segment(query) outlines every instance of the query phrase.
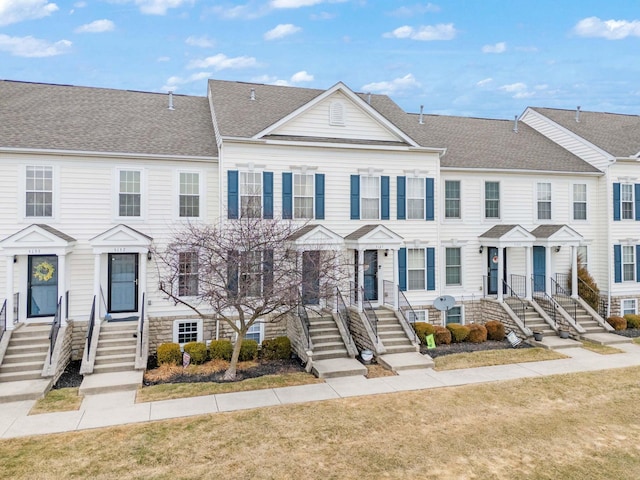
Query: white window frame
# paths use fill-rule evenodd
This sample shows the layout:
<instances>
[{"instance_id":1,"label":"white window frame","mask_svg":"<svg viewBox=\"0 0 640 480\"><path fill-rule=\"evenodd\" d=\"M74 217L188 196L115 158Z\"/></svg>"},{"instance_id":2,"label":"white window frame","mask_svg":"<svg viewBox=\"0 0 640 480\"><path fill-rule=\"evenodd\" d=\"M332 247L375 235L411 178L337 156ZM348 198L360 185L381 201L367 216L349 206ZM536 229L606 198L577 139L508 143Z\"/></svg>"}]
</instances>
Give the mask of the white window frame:
<instances>
[{"instance_id":1,"label":"white window frame","mask_svg":"<svg viewBox=\"0 0 640 480\"><path fill-rule=\"evenodd\" d=\"M536 186L536 219L539 221L551 221L553 216L552 214L553 210L552 205L552 186L551 182L538 182ZM548 204L548 218L541 217L541 207ZM542 191L542 187L544 187L546 191ZM548 186L548 192L546 190Z\"/></svg>"},{"instance_id":2,"label":"white window frame","mask_svg":"<svg viewBox=\"0 0 640 480\"><path fill-rule=\"evenodd\" d=\"M146 218L146 173L144 169L131 166L133 167L117 167L115 171L114 186L115 197L114 206L114 217L119 220L124 220L133 222L143 220ZM120 216L120 194L125 193L126 194L130 192L120 192L120 180L121 172L138 172L140 180L139 190L140 204L140 215L136 216Z\"/></svg>"},{"instance_id":3,"label":"white window frame","mask_svg":"<svg viewBox=\"0 0 640 480\"><path fill-rule=\"evenodd\" d=\"M196 340L188 340L191 341L203 342L204 335L203 334L203 319L177 319L173 321L173 342L180 344L181 350L185 344L190 342L179 342L180 330L180 325L195 323L196 325Z\"/></svg>"},{"instance_id":4,"label":"white window frame","mask_svg":"<svg viewBox=\"0 0 640 480\"><path fill-rule=\"evenodd\" d=\"M250 326L245 336L245 339L251 339L248 335L258 335L258 344L260 345L264 341L265 335L265 323L259 320L257 320L254 324Z\"/></svg>"},{"instance_id":5,"label":"white window frame","mask_svg":"<svg viewBox=\"0 0 640 480\"><path fill-rule=\"evenodd\" d=\"M465 323L465 316L464 305L458 304L457 304L449 310L445 311L444 320L444 326L448 325L450 323L458 323L462 325L466 324ZM450 311L455 309L459 309L460 314L459 317L459 322L449 322L448 318L449 316Z\"/></svg>"},{"instance_id":6,"label":"white window frame","mask_svg":"<svg viewBox=\"0 0 640 480\"><path fill-rule=\"evenodd\" d=\"M406 280L407 290L421 291L426 290L426 249L422 248L407 248L407 278ZM416 272L421 271L421 276L422 286L420 287L413 288L411 284L411 279L410 272ZM411 261L410 256L418 252L422 252L422 260L420 268L415 267L411 267Z\"/></svg>"},{"instance_id":7,"label":"white window frame","mask_svg":"<svg viewBox=\"0 0 640 480\"><path fill-rule=\"evenodd\" d=\"M636 282L636 263L637 259L635 257L636 250L635 245L621 245L621 266L622 282ZM624 267L631 267L630 269L631 277L627 276L627 269Z\"/></svg>"},{"instance_id":8,"label":"white window frame","mask_svg":"<svg viewBox=\"0 0 640 480\"><path fill-rule=\"evenodd\" d=\"M292 179L292 200L293 218L296 219L310 220L315 218L315 174L311 173L293 172ZM302 177L310 177L311 181L311 195L296 195L296 179L300 179ZM309 197L311 200L311 204L310 215L306 216L298 215L296 205L296 199L308 199Z\"/></svg>"},{"instance_id":9,"label":"white window frame","mask_svg":"<svg viewBox=\"0 0 640 480\"><path fill-rule=\"evenodd\" d=\"M445 247L444 256L445 280L445 284L447 287L456 286L462 286L462 267L463 263L462 252L462 248L453 246ZM459 254L459 265L449 265L447 251L451 249L452 250L458 250ZM447 272L450 268L458 268L459 283L448 283L448 277Z\"/></svg>"},{"instance_id":10,"label":"white window frame","mask_svg":"<svg viewBox=\"0 0 640 480\"><path fill-rule=\"evenodd\" d=\"M406 219L411 220L425 220L426 198L426 181L424 177L412 177L406 176L405 197L405 203ZM411 207L412 202L413 203L420 205L420 214L412 214L413 211ZM420 195L412 195L414 189L410 188L410 184L413 184L419 185Z\"/></svg>"},{"instance_id":11,"label":"white window frame","mask_svg":"<svg viewBox=\"0 0 640 480\"><path fill-rule=\"evenodd\" d=\"M499 181L484 181L484 218L487 220L498 220L501 218L500 191L501 186ZM497 184L497 198L487 198L487 184ZM488 202L497 202L497 216L488 216Z\"/></svg>"},{"instance_id":12,"label":"white window frame","mask_svg":"<svg viewBox=\"0 0 640 480\"><path fill-rule=\"evenodd\" d=\"M57 216L58 195L57 174L57 168L53 166L44 164L28 164L30 165L25 165L22 171L23 178L21 180L22 189L21 202L21 215L23 219L30 221L37 219L46 219L49 221L55 220ZM51 215L46 215L42 216L36 215L31 216L27 214L27 195L32 192L35 193L51 193ZM29 168L48 170L51 172L51 190L29 190L27 187L27 172Z\"/></svg>"},{"instance_id":13,"label":"white window frame","mask_svg":"<svg viewBox=\"0 0 640 480\"><path fill-rule=\"evenodd\" d=\"M459 180L445 180L444 189L444 218L447 220L458 220L462 218L462 182ZM447 184L453 184L457 182L458 188L458 197L447 197ZM448 202L455 202L457 205L457 215L448 215Z\"/></svg>"},{"instance_id":14,"label":"white window frame","mask_svg":"<svg viewBox=\"0 0 640 480\"><path fill-rule=\"evenodd\" d=\"M635 204L634 191L635 189L634 184L624 183L620 183L620 220L635 220L635 210L634 212ZM629 204L629 208L625 209L625 204ZM626 212L627 216L624 216Z\"/></svg>"},{"instance_id":15,"label":"white window frame","mask_svg":"<svg viewBox=\"0 0 640 480\"><path fill-rule=\"evenodd\" d=\"M377 175L368 175L360 174L360 220L380 220L381 216L381 176ZM377 181L377 198L373 196L365 196L365 190L364 179L371 179ZM377 200L377 216L371 216L365 215L365 205L364 207L365 200L370 200L372 204L374 200Z\"/></svg>"},{"instance_id":16,"label":"white window frame","mask_svg":"<svg viewBox=\"0 0 640 480\"><path fill-rule=\"evenodd\" d=\"M200 286L199 285L200 280L199 275L199 259L198 255L196 251L186 250L178 253L178 273L176 289L179 297L194 297L198 295ZM181 274L181 268L182 263L181 260L181 255L188 254L195 255L196 263L196 273ZM196 278L196 291L194 295L193 293L187 294L181 294L181 280L185 277L193 277L194 275Z\"/></svg>"},{"instance_id":17,"label":"white window frame","mask_svg":"<svg viewBox=\"0 0 640 480\"><path fill-rule=\"evenodd\" d=\"M576 183L572 185L572 193L571 191L572 199L572 219L575 221L588 221L588 188L586 183ZM576 218L576 206L584 204L584 218ZM577 192L576 189L578 187L584 187L584 199L576 199L576 194L581 192Z\"/></svg>"},{"instance_id":18,"label":"white window frame","mask_svg":"<svg viewBox=\"0 0 640 480\"><path fill-rule=\"evenodd\" d=\"M238 182L238 198L239 218L263 218L263 213L264 177L262 171L249 170L239 171ZM258 198L260 208L255 215L246 216L243 207L243 198L251 198L253 197ZM257 177L259 181L259 192L247 192L247 183L244 181L248 175L254 176L254 181ZM255 181L252 185L258 185Z\"/></svg>"},{"instance_id":19,"label":"white window frame","mask_svg":"<svg viewBox=\"0 0 640 480\"><path fill-rule=\"evenodd\" d=\"M408 311L408 318L410 322L417 323L427 323L429 320L429 314L428 310L424 309L414 309Z\"/></svg>"},{"instance_id":20,"label":"white window frame","mask_svg":"<svg viewBox=\"0 0 640 480\"><path fill-rule=\"evenodd\" d=\"M177 170L176 186L177 208L175 217L179 219L190 219L204 218L204 212L205 200L203 187L205 183L203 180L203 174L201 171L189 170ZM185 215L181 215L181 200L183 196L188 197L198 197L198 216ZM182 175L198 175L197 187L198 189L198 194L188 193L182 193Z\"/></svg>"},{"instance_id":21,"label":"white window frame","mask_svg":"<svg viewBox=\"0 0 640 480\"><path fill-rule=\"evenodd\" d=\"M637 314L637 299L633 298L635 299L622 299L621 302L620 306L621 310L621 316L624 316L626 314ZM632 306L633 307L625 306L626 305L624 304L629 302Z\"/></svg>"}]
</instances>

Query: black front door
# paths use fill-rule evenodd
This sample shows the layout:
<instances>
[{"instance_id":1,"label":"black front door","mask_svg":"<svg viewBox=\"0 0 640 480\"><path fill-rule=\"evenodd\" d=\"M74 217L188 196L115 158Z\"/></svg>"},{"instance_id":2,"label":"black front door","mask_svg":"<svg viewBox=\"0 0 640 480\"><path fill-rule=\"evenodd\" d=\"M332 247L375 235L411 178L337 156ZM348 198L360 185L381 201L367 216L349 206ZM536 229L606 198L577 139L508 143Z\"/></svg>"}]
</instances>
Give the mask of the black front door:
<instances>
[{"instance_id":1,"label":"black front door","mask_svg":"<svg viewBox=\"0 0 640 480\"><path fill-rule=\"evenodd\" d=\"M302 257L302 300L305 305L319 305L320 280L320 251L304 251Z\"/></svg>"},{"instance_id":2,"label":"black front door","mask_svg":"<svg viewBox=\"0 0 640 480\"><path fill-rule=\"evenodd\" d=\"M126 253L124 254L109 254L108 277L109 275L108 294L108 309L110 313L129 312L137 312L138 304L138 253Z\"/></svg>"},{"instance_id":3,"label":"black front door","mask_svg":"<svg viewBox=\"0 0 640 480\"><path fill-rule=\"evenodd\" d=\"M364 299L370 301L378 301L378 254L377 250L366 250L364 253Z\"/></svg>"},{"instance_id":4,"label":"black front door","mask_svg":"<svg viewBox=\"0 0 640 480\"><path fill-rule=\"evenodd\" d=\"M36 317L55 316L57 308L58 278L58 257L55 255L33 255L28 257L28 267L29 271L27 299L27 317Z\"/></svg>"}]
</instances>

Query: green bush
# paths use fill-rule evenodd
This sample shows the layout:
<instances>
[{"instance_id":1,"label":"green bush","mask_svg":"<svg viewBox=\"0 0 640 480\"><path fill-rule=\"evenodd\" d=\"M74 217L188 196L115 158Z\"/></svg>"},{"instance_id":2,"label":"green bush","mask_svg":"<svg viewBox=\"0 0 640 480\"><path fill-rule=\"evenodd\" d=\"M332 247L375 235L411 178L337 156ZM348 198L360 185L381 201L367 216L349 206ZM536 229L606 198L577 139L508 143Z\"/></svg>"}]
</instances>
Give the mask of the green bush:
<instances>
[{"instance_id":1,"label":"green bush","mask_svg":"<svg viewBox=\"0 0 640 480\"><path fill-rule=\"evenodd\" d=\"M634 314L627 314L623 316L625 317L624 318L627 322L627 328L630 329L636 329L640 328L640 315Z\"/></svg>"},{"instance_id":2,"label":"green bush","mask_svg":"<svg viewBox=\"0 0 640 480\"><path fill-rule=\"evenodd\" d=\"M182 353L179 344L175 343L163 343L158 346L157 351L158 364L160 365L167 364L182 365Z\"/></svg>"},{"instance_id":3,"label":"green bush","mask_svg":"<svg viewBox=\"0 0 640 480\"><path fill-rule=\"evenodd\" d=\"M458 343L462 342L466 340L469 334L469 327L456 323L450 323L445 327L451 332L452 338L452 343Z\"/></svg>"},{"instance_id":4,"label":"green bush","mask_svg":"<svg viewBox=\"0 0 640 480\"><path fill-rule=\"evenodd\" d=\"M421 343L426 344L426 339L425 341L426 336L430 335L435 333L435 329L433 325L425 322L417 322L412 325Z\"/></svg>"},{"instance_id":5,"label":"green bush","mask_svg":"<svg viewBox=\"0 0 640 480\"><path fill-rule=\"evenodd\" d=\"M487 330L484 325L473 323L468 326L469 328L469 334L466 341L473 343L481 343L486 342L487 338Z\"/></svg>"},{"instance_id":6,"label":"green bush","mask_svg":"<svg viewBox=\"0 0 640 480\"><path fill-rule=\"evenodd\" d=\"M258 344L255 340L245 339L242 343L240 350L239 357L239 361L252 361L257 359L258 355Z\"/></svg>"},{"instance_id":7,"label":"green bush","mask_svg":"<svg viewBox=\"0 0 640 480\"><path fill-rule=\"evenodd\" d=\"M506 334L505 328L503 323L499 321L495 320L491 320L485 323L485 327L487 330L487 340L501 341L505 338Z\"/></svg>"},{"instance_id":8,"label":"green bush","mask_svg":"<svg viewBox=\"0 0 640 480\"><path fill-rule=\"evenodd\" d=\"M205 344L201 342L190 342L184 345L184 351L190 355L191 359L191 363L196 364L201 364L207 361L207 349Z\"/></svg>"},{"instance_id":9,"label":"green bush","mask_svg":"<svg viewBox=\"0 0 640 480\"><path fill-rule=\"evenodd\" d=\"M436 345L447 345L451 343L452 337L451 332L447 328L440 326L434 326L434 334Z\"/></svg>"},{"instance_id":10,"label":"green bush","mask_svg":"<svg viewBox=\"0 0 640 480\"><path fill-rule=\"evenodd\" d=\"M232 356L233 350L233 346L229 340L211 340L209 348L209 355L211 359L220 359L230 361Z\"/></svg>"},{"instance_id":11,"label":"green bush","mask_svg":"<svg viewBox=\"0 0 640 480\"><path fill-rule=\"evenodd\" d=\"M617 331L621 330L625 330L627 327L627 320L623 317L616 316L612 316L608 318L607 317L607 322Z\"/></svg>"},{"instance_id":12,"label":"green bush","mask_svg":"<svg viewBox=\"0 0 640 480\"><path fill-rule=\"evenodd\" d=\"M263 340L260 353L263 358L268 360L289 359L291 356L291 343L288 337L284 336L280 336L272 339Z\"/></svg>"}]
</instances>

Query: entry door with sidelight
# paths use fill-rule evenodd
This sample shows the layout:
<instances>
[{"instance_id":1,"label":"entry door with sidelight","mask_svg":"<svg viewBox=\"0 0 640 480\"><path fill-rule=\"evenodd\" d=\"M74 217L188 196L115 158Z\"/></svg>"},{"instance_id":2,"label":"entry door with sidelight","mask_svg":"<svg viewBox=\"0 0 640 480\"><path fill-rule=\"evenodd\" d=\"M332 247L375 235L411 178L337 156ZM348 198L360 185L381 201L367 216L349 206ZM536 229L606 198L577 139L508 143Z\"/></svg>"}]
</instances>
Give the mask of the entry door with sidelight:
<instances>
[{"instance_id":1,"label":"entry door with sidelight","mask_svg":"<svg viewBox=\"0 0 640 480\"><path fill-rule=\"evenodd\" d=\"M55 255L33 255L28 257L28 267L29 271L27 299L27 318L37 317L54 316L57 310L58 278L58 257Z\"/></svg>"},{"instance_id":2,"label":"entry door with sidelight","mask_svg":"<svg viewBox=\"0 0 640 480\"><path fill-rule=\"evenodd\" d=\"M545 247L539 246L533 246L533 291L537 292L546 290L546 251Z\"/></svg>"},{"instance_id":3,"label":"entry door with sidelight","mask_svg":"<svg viewBox=\"0 0 640 480\"><path fill-rule=\"evenodd\" d=\"M108 309L110 313L131 312L136 312L138 308L138 253L125 253L121 254L108 254Z\"/></svg>"},{"instance_id":4,"label":"entry door with sidelight","mask_svg":"<svg viewBox=\"0 0 640 480\"><path fill-rule=\"evenodd\" d=\"M378 250L366 250L364 253L364 299L370 301L378 301Z\"/></svg>"}]
</instances>

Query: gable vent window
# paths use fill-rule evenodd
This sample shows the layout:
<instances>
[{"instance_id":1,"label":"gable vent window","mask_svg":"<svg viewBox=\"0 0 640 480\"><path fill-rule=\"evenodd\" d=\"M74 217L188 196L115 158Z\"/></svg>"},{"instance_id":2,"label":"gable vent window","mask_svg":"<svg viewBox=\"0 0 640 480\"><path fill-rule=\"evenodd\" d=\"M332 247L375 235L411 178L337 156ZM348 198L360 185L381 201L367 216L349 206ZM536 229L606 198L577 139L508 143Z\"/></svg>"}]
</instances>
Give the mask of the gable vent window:
<instances>
[{"instance_id":1,"label":"gable vent window","mask_svg":"<svg viewBox=\"0 0 640 480\"><path fill-rule=\"evenodd\" d=\"M339 101L335 101L330 104L329 115L329 121L330 125L345 126L345 113L344 104Z\"/></svg>"}]
</instances>

